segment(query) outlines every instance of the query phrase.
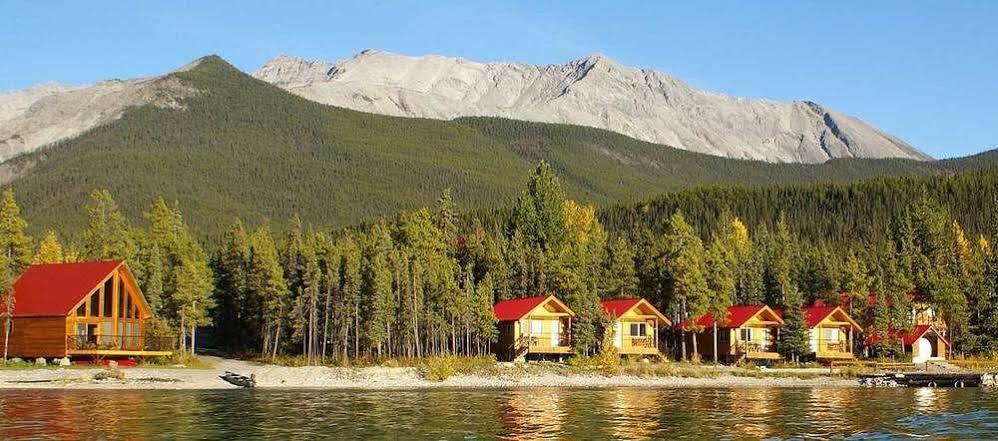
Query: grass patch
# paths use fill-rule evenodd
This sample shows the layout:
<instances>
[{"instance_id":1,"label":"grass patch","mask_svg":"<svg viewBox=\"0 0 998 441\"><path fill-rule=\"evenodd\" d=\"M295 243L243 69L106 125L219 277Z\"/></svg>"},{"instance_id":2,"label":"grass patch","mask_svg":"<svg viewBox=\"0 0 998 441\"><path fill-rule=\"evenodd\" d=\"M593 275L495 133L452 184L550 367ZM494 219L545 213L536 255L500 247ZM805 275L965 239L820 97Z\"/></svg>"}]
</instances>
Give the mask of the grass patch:
<instances>
[{"instance_id":1,"label":"grass patch","mask_svg":"<svg viewBox=\"0 0 998 441\"><path fill-rule=\"evenodd\" d=\"M144 359L141 365L147 367L179 367L193 369L214 369L215 363L201 357L187 353L173 353L172 355L163 357L153 357Z\"/></svg>"},{"instance_id":2,"label":"grass patch","mask_svg":"<svg viewBox=\"0 0 998 441\"><path fill-rule=\"evenodd\" d=\"M453 356L441 356L437 357L430 357L420 360L419 371L421 376L425 379L432 381L443 381L456 375L464 375L494 373L497 363L494 357L488 356L471 357Z\"/></svg>"}]
</instances>

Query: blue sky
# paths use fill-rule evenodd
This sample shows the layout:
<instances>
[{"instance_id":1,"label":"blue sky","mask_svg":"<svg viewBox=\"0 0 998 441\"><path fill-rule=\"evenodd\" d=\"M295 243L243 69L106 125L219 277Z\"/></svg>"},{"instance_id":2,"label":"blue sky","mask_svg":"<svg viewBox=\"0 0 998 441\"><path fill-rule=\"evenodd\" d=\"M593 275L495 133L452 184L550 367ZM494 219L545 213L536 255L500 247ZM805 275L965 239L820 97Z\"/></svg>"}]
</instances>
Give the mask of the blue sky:
<instances>
[{"instance_id":1,"label":"blue sky","mask_svg":"<svg viewBox=\"0 0 998 441\"><path fill-rule=\"evenodd\" d=\"M251 1L169 2L0 1L0 91L18 90L47 80L75 84L164 73L204 54L219 54L243 70L252 71L273 55L286 54L330 60L346 57L369 47L411 55L436 54L460 56L478 61L511 60L540 64L559 63L599 51L625 64L666 71L698 87L738 96L813 100L867 120L936 157L959 156L998 147L998 1L948 2L910 1L663 2L533 1L491 2L459 1L412 2L374 1L350 3L283 1L271 4Z\"/></svg>"}]
</instances>

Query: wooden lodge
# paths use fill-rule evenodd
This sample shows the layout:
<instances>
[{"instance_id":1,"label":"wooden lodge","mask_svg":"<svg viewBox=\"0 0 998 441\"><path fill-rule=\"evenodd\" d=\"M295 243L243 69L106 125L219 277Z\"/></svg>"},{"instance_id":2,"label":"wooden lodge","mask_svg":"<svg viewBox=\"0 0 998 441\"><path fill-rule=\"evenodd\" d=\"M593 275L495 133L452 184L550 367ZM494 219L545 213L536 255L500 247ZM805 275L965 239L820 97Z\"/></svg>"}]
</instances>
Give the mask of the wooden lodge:
<instances>
[{"instance_id":1,"label":"wooden lodge","mask_svg":"<svg viewBox=\"0 0 998 441\"><path fill-rule=\"evenodd\" d=\"M501 301L494 305L493 311L498 323L499 336L495 353L500 360L524 360L529 357L533 358L555 356L559 358L572 352L571 340L572 320L576 314L562 302L551 295Z\"/></svg>"},{"instance_id":2,"label":"wooden lodge","mask_svg":"<svg viewBox=\"0 0 998 441\"><path fill-rule=\"evenodd\" d=\"M21 358L35 357L58 358L68 357L141 356L161 356L170 354L168 341L151 341L145 337L145 327L152 313L126 264L120 260L91 262L31 265L13 285L15 299L9 337L8 355ZM4 343L0 339L0 350Z\"/></svg>"},{"instance_id":3,"label":"wooden lodge","mask_svg":"<svg viewBox=\"0 0 998 441\"><path fill-rule=\"evenodd\" d=\"M684 322L679 327L688 351L692 350L694 338L696 341L696 349L703 359L712 360L715 356L713 327L717 326L717 360L724 362L736 362L743 359L756 360L769 360L783 358L777 351L777 343L779 336L779 330L783 325L783 320L777 312L765 305L736 305L728 308L726 319L716 321L710 313L702 315L694 323Z\"/></svg>"},{"instance_id":4,"label":"wooden lodge","mask_svg":"<svg viewBox=\"0 0 998 441\"><path fill-rule=\"evenodd\" d=\"M862 329L840 306L819 306L804 307L805 318L810 334L810 345L813 357L819 361L847 360L855 358L854 351L855 333Z\"/></svg>"},{"instance_id":5,"label":"wooden lodge","mask_svg":"<svg viewBox=\"0 0 998 441\"><path fill-rule=\"evenodd\" d=\"M613 319L613 344L620 355L659 355L659 328L671 326L671 322L658 309L642 298L625 299L609 300L601 302L602 309Z\"/></svg>"}]
</instances>

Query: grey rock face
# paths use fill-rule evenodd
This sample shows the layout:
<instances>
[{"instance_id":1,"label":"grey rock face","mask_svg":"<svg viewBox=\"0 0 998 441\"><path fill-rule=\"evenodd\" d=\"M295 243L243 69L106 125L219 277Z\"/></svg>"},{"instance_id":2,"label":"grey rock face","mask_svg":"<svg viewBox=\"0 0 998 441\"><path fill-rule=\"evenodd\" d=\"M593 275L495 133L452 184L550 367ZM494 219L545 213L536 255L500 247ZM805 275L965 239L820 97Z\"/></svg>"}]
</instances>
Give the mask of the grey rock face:
<instances>
[{"instance_id":1,"label":"grey rock face","mask_svg":"<svg viewBox=\"0 0 998 441\"><path fill-rule=\"evenodd\" d=\"M695 89L666 73L624 66L604 56L595 55L560 65L536 66L509 62L479 63L459 58L438 56L409 57L380 51L368 50L339 62L311 61L296 57L280 56L269 61L252 75L303 97L321 103L387 115L449 119L464 116L496 116L535 121L584 125L611 130L634 138L713 155L778 162L799 162L814 163L843 157L931 159L928 155L860 120L808 101L783 102L733 97Z\"/></svg>"},{"instance_id":2,"label":"grey rock face","mask_svg":"<svg viewBox=\"0 0 998 441\"><path fill-rule=\"evenodd\" d=\"M119 80L106 81L90 86L67 86L50 83L24 90L0 95L0 162L58 141L75 137L90 129L119 119L128 107L149 104L170 108L181 108L180 98L196 93L174 77L163 76L123 81Z\"/></svg>"}]
</instances>

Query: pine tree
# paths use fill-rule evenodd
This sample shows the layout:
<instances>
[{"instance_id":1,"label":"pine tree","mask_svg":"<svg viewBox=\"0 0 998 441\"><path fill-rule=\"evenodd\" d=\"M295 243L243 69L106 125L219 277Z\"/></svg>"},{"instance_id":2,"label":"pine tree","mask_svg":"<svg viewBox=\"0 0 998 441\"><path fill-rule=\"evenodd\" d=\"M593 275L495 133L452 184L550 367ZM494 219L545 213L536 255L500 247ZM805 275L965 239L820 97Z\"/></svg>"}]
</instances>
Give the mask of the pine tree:
<instances>
[{"instance_id":1,"label":"pine tree","mask_svg":"<svg viewBox=\"0 0 998 441\"><path fill-rule=\"evenodd\" d=\"M208 312L213 306L211 275L205 273L203 268L198 263L190 261L183 261L178 269L176 284L176 291L172 296L178 312L181 335L187 334L189 328L190 348L192 355L196 345L196 327L206 325L211 323ZM181 337L181 349L185 348L187 338Z\"/></svg>"},{"instance_id":2,"label":"pine tree","mask_svg":"<svg viewBox=\"0 0 998 441\"><path fill-rule=\"evenodd\" d=\"M602 279L603 287L600 292L607 298L622 298L633 296L638 284L638 280L635 270L635 254L629 242L623 236L610 241L606 254L607 258L605 266L605 275Z\"/></svg>"},{"instance_id":3,"label":"pine tree","mask_svg":"<svg viewBox=\"0 0 998 441\"><path fill-rule=\"evenodd\" d=\"M250 253L249 268L247 280L247 294L259 308L262 340L262 353L276 356L280 342L281 328L286 312L286 305L289 294L287 285L279 260L278 253L269 229L265 226L255 230L250 239Z\"/></svg>"},{"instance_id":4,"label":"pine tree","mask_svg":"<svg viewBox=\"0 0 998 441\"><path fill-rule=\"evenodd\" d=\"M138 250L132 228L124 216L119 210L111 194L106 190L96 190L92 192L90 200L86 207L88 218L87 226L83 234L82 257L88 260L123 259L133 264Z\"/></svg>"},{"instance_id":5,"label":"pine tree","mask_svg":"<svg viewBox=\"0 0 998 441\"><path fill-rule=\"evenodd\" d=\"M792 285L785 292L785 301L782 306L784 311L784 324L780 331L781 340L779 349L784 356L793 361L799 361L802 357L810 352L809 333L810 331L806 324L803 308L802 294Z\"/></svg>"},{"instance_id":6,"label":"pine tree","mask_svg":"<svg viewBox=\"0 0 998 441\"><path fill-rule=\"evenodd\" d=\"M38 249L33 258L32 263L39 264L43 264L60 263L64 262L62 247L59 242L57 234L53 231L49 229L40 243Z\"/></svg>"},{"instance_id":7,"label":"pine tree","mask_svg":"<svg viewBox=\"0 0 998 441\"><path fill-rule=\"evenodd\" d=\"M694 324L688 329L695 333L702 332L695 325L696 319L708 311L710 304L710 293L705 274L705 251L702 241L680 212L675 212L670 219L669 231L665 239L668 258L666 264L671 282L669 292L669 301L678 306L682 319ZM700 358L695 337L692 348L694 360Z\"/></svg>"},{"instance_id":8,"label":"pine tree","mask_svg":"<svg viewBox=\"0 0 998 441\"><path fill-rule=\"evenodd\" d=\"M18 276L32 263L32 248L31 239L25 232L28 224L22 217L12 189L6 188L0 198L0 252L5 255L7 264L12 275Z\"/></svg>"},{"instance_id":9,"label":"pine tree","mask_svg":"<svg viewBox=\"0 0 998 441\"><path fill-rule=\"evenodd\" d=\"M215 326L222 341L232 344L234 348L245 350L252 336L247 332L256 328L247 289L250 254L250 246L249 239L241 221L237 219L223 237L221 247L215 260L215 272L217 279L215 294L218 307L214 309Z\"/></svg>"}]
</instances>

